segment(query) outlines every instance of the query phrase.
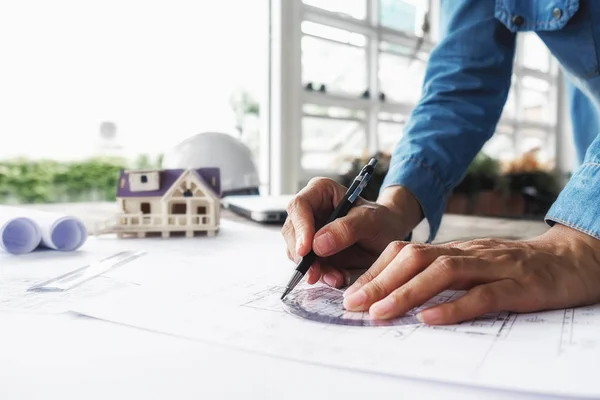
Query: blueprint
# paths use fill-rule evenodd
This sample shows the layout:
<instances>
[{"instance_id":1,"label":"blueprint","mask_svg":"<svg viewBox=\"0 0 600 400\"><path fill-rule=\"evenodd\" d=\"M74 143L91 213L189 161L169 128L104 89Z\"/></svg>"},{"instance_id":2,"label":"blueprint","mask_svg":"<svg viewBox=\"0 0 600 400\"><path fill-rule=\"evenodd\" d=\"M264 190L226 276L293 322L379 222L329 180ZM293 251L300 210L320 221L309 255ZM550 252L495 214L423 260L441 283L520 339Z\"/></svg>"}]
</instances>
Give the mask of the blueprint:
<instances>
[{"instance_id":1,"label":"blueprint","mask_svg":"<svg viewBox=\"0 0 600 400\"><path fill-rule=\"evenodd\" d=\"M184 251L182 241L167 251L158 249L146 258L156 265L144 265L149 272L163 265L166 283L137 286L76 304L71 310L91 317L181 337L304 362L373 373L553 395L600 398L600 386L597 382L597 373L600 369L600 305L527 314L495 313L456 325L437 327L423 325L414 319L415 310L403 317L385 324L374 323L363 313L347 313L341 307L341 291L324 286L301 283L283 303L280 299L283 287L294 268L286 258L284 245L280 235L272 231L229 224L222 237L236 238L236 252L218 240L209 244L196 242ZM447 291L430 300L429 305L450 301L462 293ZM178 272L179 280L173 278L173 268Z\"/></svg>"}]
</instances>

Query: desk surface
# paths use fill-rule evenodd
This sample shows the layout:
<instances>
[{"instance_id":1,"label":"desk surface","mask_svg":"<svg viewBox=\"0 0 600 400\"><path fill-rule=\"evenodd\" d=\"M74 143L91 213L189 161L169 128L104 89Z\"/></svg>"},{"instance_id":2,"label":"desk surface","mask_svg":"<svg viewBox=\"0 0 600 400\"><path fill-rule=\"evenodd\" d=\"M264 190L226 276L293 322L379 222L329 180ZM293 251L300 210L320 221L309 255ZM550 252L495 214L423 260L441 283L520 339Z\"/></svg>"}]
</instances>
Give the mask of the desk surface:
<instances>
[{"instance_id":1,"label":"desk surface","mask_svg":"<svg viewBox=\"0 0 600 400\"><path fill-rule=\"evenodd\" d=\"M549 228L542 220L538 221L481 217L449 214L444 216L435 242L444 242L458 240L465 240L484 237L495 237L511 239L529 238L541 234ZM35 205L28 206L38 209L63 212L76 216L82 219L90 231L93 231L95 222L110 218L118 209L115 203L102 203L82 203ZM424 221L415 229L414 236L416 240L423 241L427 239L429 231L428 224ZM223 218L234 220L251 224L255 223L232 213L227 210L223 210ZM271 226L270 229L281 229L277 226Z\"/></svg>"},{"instance_id":2,"label":"desk surface","mask_svg":"<svg viewBox=\"0 0 600 400\"><path fill-rule=\"evenodd\" d=\"M20 398L103 399L109 398L162 399L238 398L242 397L275 399L338 398L361 399L368 398L495 399L537 399L543 397L507 392L486 390L415 380L394 378L276 359L229 349L205 343L193 342L85 318L64 315L25 317L17 315L6 317L6 325L0 331L0 352L3 360L0 364L0 399ZM480 236L513 237L516 232L520 237L531 236L544 232L547 228L542 222L514 221L457 216L446 216L437 241L457 240ZM93 226L94 221L110 216L116 208L113 203L36 206L41 209L62 210L83 218L88 226ZM416 230L417 239L422 240L427 234L427 228L424 224ZM225 212L224 218L239 219Z\"/></svg>"}]
</instances>

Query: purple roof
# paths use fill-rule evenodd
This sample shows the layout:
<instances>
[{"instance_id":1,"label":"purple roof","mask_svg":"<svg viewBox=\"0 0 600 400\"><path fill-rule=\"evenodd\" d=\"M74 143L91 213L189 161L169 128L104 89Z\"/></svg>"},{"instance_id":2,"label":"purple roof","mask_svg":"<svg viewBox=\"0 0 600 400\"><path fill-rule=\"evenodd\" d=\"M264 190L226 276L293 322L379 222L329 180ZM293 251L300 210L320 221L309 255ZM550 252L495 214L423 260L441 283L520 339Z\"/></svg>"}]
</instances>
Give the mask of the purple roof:
<instances>
[{"instance_id":1,"label":"purple roof","mask_svg":"<svg viewBox=\"0 0 600 400\"><path fill-rule=\"evenodd\" d=\"M118 183L117 192L117 197L162 197L172 186L183 173L185 169L167 169L163 170L157 170L159 173L159 190L153 191L149 191L131 192L129 182L129 175L128 171L121 170ZM206 185L213 190L217 197L220 197L221 192L220 183L220 172L219 168L201 168L194 171L201 177ZM142 171L129 171L134 173L144 172ZM211 185L214 177L215 186Z\"/></svg>"}]
</instances>

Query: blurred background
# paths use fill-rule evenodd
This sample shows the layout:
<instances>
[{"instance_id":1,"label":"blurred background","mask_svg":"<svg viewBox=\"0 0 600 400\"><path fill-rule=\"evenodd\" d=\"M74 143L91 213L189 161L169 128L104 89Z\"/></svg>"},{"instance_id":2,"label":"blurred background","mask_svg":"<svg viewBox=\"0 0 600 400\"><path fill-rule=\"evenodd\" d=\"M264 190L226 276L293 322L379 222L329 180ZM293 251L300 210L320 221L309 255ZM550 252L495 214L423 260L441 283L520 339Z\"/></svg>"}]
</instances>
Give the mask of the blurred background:
<instances>
[{"instance_id":1,"label":"blurred background","mask_svg":"<svg viewBox=\"0 0 600 400\"><path fill-rule=\"evenodd\" d=\"M420 94L427 58L438 38L439 0L186 0L156 1L110 0L96 1L56 0L23 0L0 3L0 128L0 204L108 201L115 200L117 172L122 168L160 168L164 153L185 139L200 132L222 132L240 140L250 149L260 177L260 192L266 194L295 193L313 176L328 176L345 183L369 156L380 155L380 179L386 171L386 157L401 137L405 123ZM448 203L448 212L525 218L542 216L575 166L569 119L559 66L536 36L520 33L511 92L495 136L486 145ZM376 184L364 196L375 198Z\"/></svg>"}]
</instances>

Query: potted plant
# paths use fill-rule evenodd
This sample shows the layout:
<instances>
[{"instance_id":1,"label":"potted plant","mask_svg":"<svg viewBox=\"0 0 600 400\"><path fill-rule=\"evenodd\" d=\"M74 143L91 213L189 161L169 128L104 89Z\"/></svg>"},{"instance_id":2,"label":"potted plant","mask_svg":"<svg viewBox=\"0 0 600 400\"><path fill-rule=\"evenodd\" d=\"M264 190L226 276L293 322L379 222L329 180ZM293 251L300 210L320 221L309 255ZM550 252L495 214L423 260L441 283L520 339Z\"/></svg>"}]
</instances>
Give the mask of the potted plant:
<instances>
[{"instance_id":1,"label":"potted plant","mask_svg":"<svg viewBox=\"0 0 600 400\"><path fill-rule=\"evenodd\" d=\"M549 167L544 165L538 161L538 156L539 148L534 148L507 164L504 174L508 183L509 191L509 197L507 203L507 211L508 215L521 217L525 216L534 217L538 217L545 214L556 199L560 190L559 178Z\"/></svg>"}]
</instances>

